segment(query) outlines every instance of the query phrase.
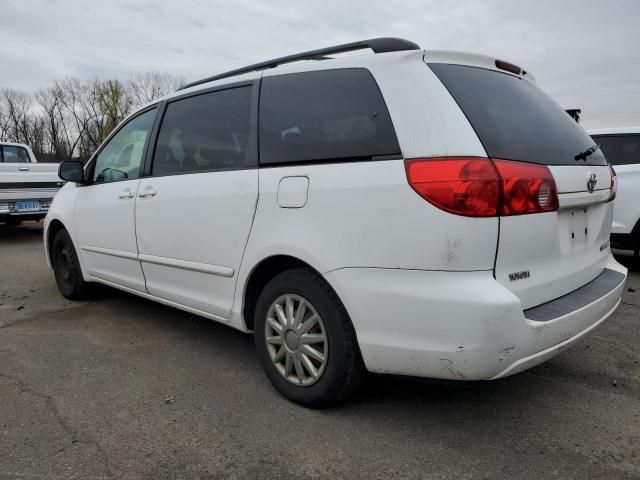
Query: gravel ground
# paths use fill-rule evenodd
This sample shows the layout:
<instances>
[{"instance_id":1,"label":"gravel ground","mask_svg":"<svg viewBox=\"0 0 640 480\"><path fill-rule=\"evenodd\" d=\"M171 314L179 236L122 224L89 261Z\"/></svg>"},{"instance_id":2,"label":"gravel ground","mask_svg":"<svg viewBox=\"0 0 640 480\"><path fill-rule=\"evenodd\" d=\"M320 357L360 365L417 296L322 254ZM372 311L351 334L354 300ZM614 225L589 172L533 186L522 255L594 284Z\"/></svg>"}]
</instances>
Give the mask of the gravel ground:
<instances>
[{"instance_id":1,"label":"gravel ground","mask_svg":"<svg viewBox=\"0 0 640 480\"><path fill-rule=\"evenodd\" d=\"M623 306L591 336L542 366L500 381L459 385L430 383L373 375L356 398L346 404L327 411L313 411L291 404L274 392L255 361L252 337L186 313L110 289L101 289L94 301L71 303L60 295L44 260L39 223L19 228L0 227L0 479L27 478L181 478L398 478L639 479L640 475L640 275L637 265L628 281ZM620 256L621 261L632 268L631 257Z\"/></svg>"}]
</instances>

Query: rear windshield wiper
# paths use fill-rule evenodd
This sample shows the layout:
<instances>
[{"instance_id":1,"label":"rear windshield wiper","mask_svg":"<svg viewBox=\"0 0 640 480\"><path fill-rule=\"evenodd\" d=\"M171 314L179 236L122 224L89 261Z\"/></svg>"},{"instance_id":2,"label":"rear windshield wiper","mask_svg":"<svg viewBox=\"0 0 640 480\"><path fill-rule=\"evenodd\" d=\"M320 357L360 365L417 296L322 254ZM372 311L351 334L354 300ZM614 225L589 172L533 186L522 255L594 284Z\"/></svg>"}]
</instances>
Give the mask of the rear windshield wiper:
<instances>
[{"instance_id":1,"label":"rear windshield wiper","mask_svg":"<svg viewBox=\"0 0 640 480\"><path fill-rule=\"evenodd\" d=\"M591 147L580 153L573 158L577 161L582 160L586 161L587 157L588 157L597 151L601 146L601 144L596 144Z\"/></svg>"}]
</instances>

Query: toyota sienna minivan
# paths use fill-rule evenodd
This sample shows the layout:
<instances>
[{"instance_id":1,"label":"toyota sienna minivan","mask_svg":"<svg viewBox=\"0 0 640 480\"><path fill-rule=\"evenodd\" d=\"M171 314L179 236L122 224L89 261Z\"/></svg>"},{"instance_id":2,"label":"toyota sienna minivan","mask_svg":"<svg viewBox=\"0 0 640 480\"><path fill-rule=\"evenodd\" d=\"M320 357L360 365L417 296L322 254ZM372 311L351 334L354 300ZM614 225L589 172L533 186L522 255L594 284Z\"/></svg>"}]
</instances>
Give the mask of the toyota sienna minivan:
<instances>
[{"instance_id":1,"label":"toyota sienna minivan","mask_svg":"<svg viewBox=\"0 0 640 480\"><path fill-rule=\"evenodd\" d=\"M537 86L532 74L511 63L481 55L424 50L406 39L380 38L280 58L200 80L135 112L118 126L85 166L71 160L60 165L60 177L67 181L49 209L44 232L47 257L62 295L73 300L86 296L90 282L98 282L254 333L258 359L275 388L290 400L312 407L330 406L355 391L366 371L441 379L480 380L504 378L547 360L599 326L619 305L627 271L612 258L608 242L617 180L602 153L583 129Z\"/></svg>"}]
</instances>

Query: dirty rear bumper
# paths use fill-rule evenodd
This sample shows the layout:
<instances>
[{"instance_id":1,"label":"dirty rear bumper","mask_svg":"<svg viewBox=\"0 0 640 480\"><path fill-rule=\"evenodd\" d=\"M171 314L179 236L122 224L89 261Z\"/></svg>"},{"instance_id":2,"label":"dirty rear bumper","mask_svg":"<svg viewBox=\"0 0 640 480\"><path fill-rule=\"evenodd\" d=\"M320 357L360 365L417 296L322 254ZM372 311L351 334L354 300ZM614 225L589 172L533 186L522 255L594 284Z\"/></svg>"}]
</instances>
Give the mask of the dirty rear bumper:
<instances>
[{"instance_id":1,"label":"dirty rear bumper","mask_svg":"<svg viewBox=\"0 0 640 480\"><path fill-rule=\"evenodd\" d=\"M491 271L463 272L434 272L411 270L360 268L336 270L325 275L344 303L352 319L366 368L372 372L456 380L483 380L500 378L517 373L547 360L582 338L610 316L619 304L627 271L610 256L607 268L622 275L620 283L605 294L565 314L542 321L527 319L518 298L494 279Z\"/></svg>"}]
</instances>

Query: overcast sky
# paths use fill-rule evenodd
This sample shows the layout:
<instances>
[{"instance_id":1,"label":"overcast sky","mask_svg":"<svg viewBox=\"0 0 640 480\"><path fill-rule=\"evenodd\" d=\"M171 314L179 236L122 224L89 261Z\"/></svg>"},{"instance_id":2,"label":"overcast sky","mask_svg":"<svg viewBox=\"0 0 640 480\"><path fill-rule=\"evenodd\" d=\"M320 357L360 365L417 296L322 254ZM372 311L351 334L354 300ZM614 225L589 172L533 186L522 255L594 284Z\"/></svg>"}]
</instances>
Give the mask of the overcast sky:
<instances>
[{"instance_id":1,"label":"overcast sky","mask_svg":"<svg viewBox=\"0 0 640 480\"><path fill-rule=\"evenodd\" d=\"M364 1L190 0L155 1L23 0L1 0L2 22L0 29L0 86L29 90L50 85L56 79L72 76L88 79L93 77L126 78L130 73L154 70L181 75L190 80L281 55L372 37L397 36L415 41L425 48L469 51L506 59L532 72L541 87L566 108L579 107L583 109L582 123L589 128L640 124L640 0L522 0L452 1L438 0Z\"/></svg>"}]
</instances>

